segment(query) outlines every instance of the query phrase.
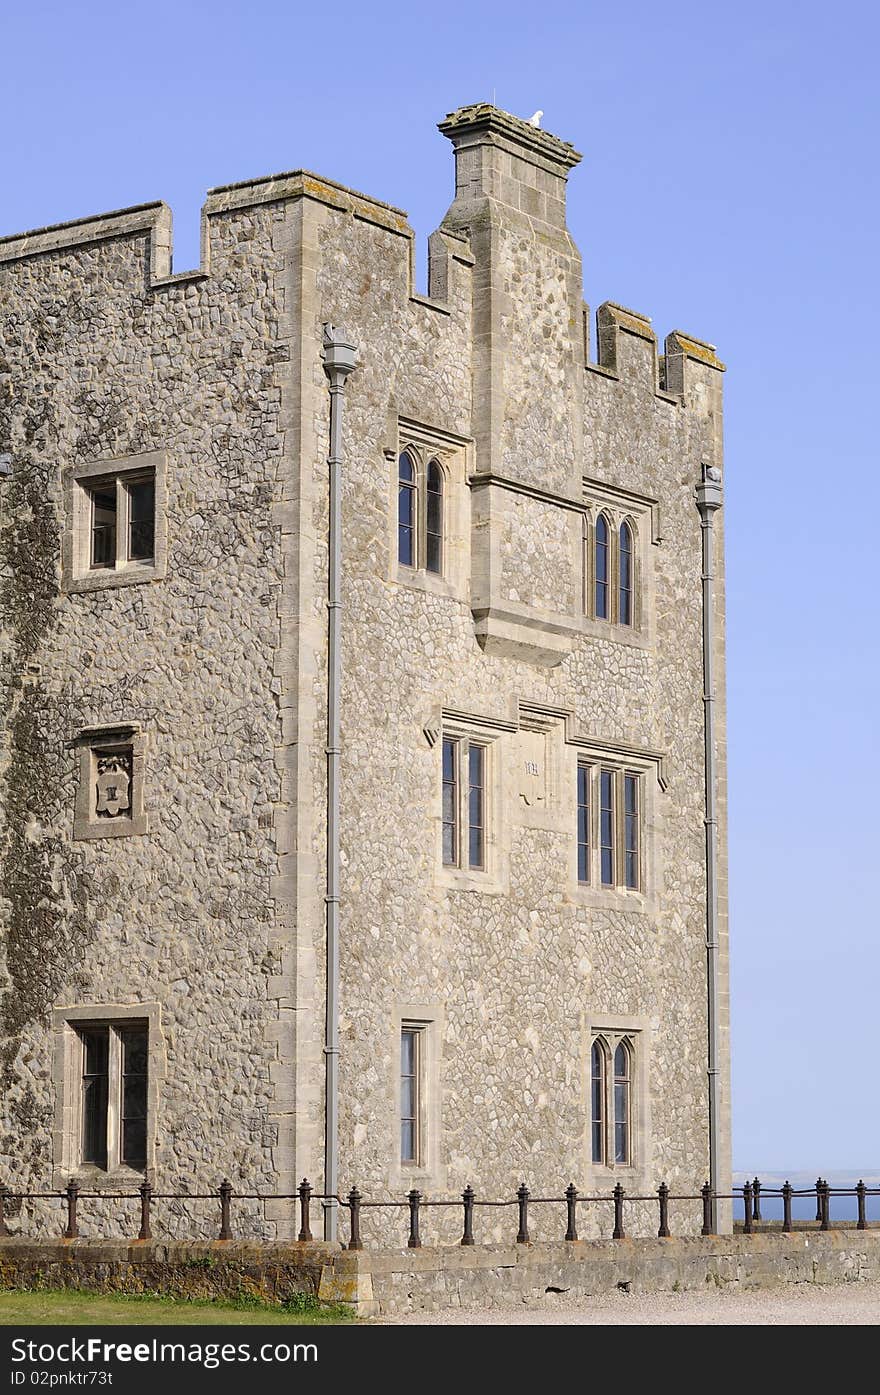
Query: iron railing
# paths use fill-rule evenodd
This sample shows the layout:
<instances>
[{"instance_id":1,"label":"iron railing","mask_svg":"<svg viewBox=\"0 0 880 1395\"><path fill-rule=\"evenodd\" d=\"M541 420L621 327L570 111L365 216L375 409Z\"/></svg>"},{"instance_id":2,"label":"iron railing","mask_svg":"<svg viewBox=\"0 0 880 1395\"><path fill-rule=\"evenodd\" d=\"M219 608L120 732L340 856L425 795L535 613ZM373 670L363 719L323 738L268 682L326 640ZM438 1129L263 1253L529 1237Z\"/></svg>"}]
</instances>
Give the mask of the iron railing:
<instances>
[{"instance_id":1,"label":"iron railing","mask_svg":"<svg viewBox=\"0 0 880 1395\"><path fill-rule=\"evenodd\" d=\"M365 1200L356 1186L345 1196L315 1192L306 1178L294 1193L280 1194L237 1192L225 1178L214 1191L200 1193L156 1192L146 1180L136 1192L88 1191L71 1179L64 1191L19 1192L0 1185L0 1237L10 1236L7 1220L10 1201L60 1199L65 1205L65 1225L61 1235L68 1240L80 1238L78 1207L83 1200L140 1201L139 1242L152 1239L152 1209L157 1201L213 1201L219 1205L219 1240L233 1240L232 1201L299 1202L298 1242L311 1242L311 1202L334 1201L349 1213L347 1249L362 1250L361 1221L363 1211L404 1209L408 1214L408 1248L420 1248L422 1214L429 1209L459 1207L463 1213L462 1246L475 1245L474 1224L476 1208L517 1208L516 1243L530 1244L529 1218L531 1206L558 1205L565 1208L565 1242L578 1241L578 1207L613 1207L612 1240L626 1239L625 1207L634 1204L656 1203L659 1221L657 1237L670 1237L669 1202L701 1202L701 1235L715 1235L713 1202L742 1200L743 1214L740 1230L747 1235L765 1224L760 1207L763 1197L782 1197L782 1232L793 1231L792 1206L793 1198L816 1197L816 1224L821 1231L831 1228L831 1197L856 1197L858 1231L868 1228L866 1198L880 1195L880 1187L869 1187L861 1180L852 1188L832 1187L820 1177L812 1188L794 1189L787 1180L781 1188L765 1187L757 1177L732 1194L713 1193L707 1181L698 1193L672 1193L664 1182L652 1194L628 1194L619 1182L610 1193L582 1194L571 1182L561 1196L534 1196L524 1181L513 1198L481 1199L469 1184L458 1199L430 1199L414 1188L402 1200Z\"/></svg>"}]
</instances>

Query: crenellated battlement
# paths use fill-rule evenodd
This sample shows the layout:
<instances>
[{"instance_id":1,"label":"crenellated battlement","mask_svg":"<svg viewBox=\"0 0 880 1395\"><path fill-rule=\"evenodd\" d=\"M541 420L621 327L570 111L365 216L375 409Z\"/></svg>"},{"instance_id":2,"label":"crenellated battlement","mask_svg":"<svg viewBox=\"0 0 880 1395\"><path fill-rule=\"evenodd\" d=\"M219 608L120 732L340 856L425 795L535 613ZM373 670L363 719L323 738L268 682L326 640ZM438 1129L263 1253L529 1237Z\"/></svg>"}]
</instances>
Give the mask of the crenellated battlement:
<instances>
[{"instance_id":1,"label":"crenellated battlement","mask_svg":"<svg viewBox=\"0 0 880 1395\"><path fill-rule=\"evenodd\" d=\"M589 307L584 308L585 368L606 377L619 380L635 375L647 380L652 385L655 395L671 402L681 401L686 395L689 383L687 364L692 363L720 373L725 371L725 366L719 358L713 345L677 330L669 332L664 342L664 352L659 354L657 337L649 317L614 302L603 302L596 311L596 362L590 362Z\"/></svg>"},{"instance_id":2,"label":"crenellated battlement","mask_svg":"<svg viewBox=\"0 0 880 1395\"><path fill-rule=\"evenodd\" d=\"M407 243L408 299L419 306L447 314L454 266L471 271L475 264L472 204L481 197L502 204L518 215L525 213L535 226L545 223L564 228L564 184L568 173L582 158L571 144L485 102L452 111L438 127L454 144L456 155L456 199L442 226L429 237L427 296L415 291L416 237L404 210L302 168L210 188L201 211L200 266L175 273L173 266L173 218L171 208L161 200L0 237L0 265L140 234L148 237L148 291L204 280L212 275L212 221L267 204L305 199L349 215L358 225L375 227ZM656 396L674 403L686 397L690 375L697 368L725 371L714 345L676 329L666 336L662 354L649 316L608 300L596 312L596 358L592 361L588 306L584 306L584 369L609 379L628 380L634 376L650 382ZM576 249L568 239L569 250L576 260Z\"/></svg>"},{"instance_id":3,"label":"crenellated battlement","mask_svg":"<svg viewBox=\"0 0 880 1395\"><path fill-rule=\"evenodd\" d=\"M0 237L0 267L43 255L66 251L134 235L145 235L149 240L148 289L152 290L207 278L212 275L212 220L264 205L306 199L349 215L360 224L375 227L403 239L408 246L409 281L408 292L410 299L428 307L442 309L449 294L451 261L466 268L474 264L467 237L449 228L433 233L429 246L429 292L427 296L415 292L415 235L405 211L308 171L297 170L210 188L201 211L200 266L180 272L173 271L173 217L171 208L160 200Z\"/></svg>"},{"instance_id":4,"label":"crenellated battlement","mask_svg":"<svg viewBox=\"0 0 880 1395\"><path fill-rule=\"evenodd\" d=\"M172 241L172 211L162 200L148 203L0 237L0 265L13 263L34 257L133 235L146 234L149 239L151 252L149 265L151 282L168 279L171 269Z\"/></svg>"}]
</instances>

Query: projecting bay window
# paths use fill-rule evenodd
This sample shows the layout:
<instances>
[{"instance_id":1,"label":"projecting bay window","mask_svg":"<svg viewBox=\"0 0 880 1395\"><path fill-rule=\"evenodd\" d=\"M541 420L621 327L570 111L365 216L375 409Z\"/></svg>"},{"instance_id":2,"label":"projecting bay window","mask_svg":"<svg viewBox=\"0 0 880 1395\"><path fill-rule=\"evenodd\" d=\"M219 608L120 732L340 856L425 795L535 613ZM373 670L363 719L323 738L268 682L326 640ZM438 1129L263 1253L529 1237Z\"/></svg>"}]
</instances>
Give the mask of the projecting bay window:
<instances>
[{"instance_id":1,"label":"projecting bay window","mask_svg":"<svg viewBox=\"0 0 880 1395\"><path fill-rule=\"evenodd\" d=\"M124 1167L142 1171L146 1167L147 1145L148 1031L146 1024L128 1022L123 1024L81 1024L77 1029L81 1050L81 1102L80 1163L104 1171L111 1171Z\"/></svg>"},{"instance_id":2,"label":"projecting bay window","mask_svg":"<svg viewBox=\"0 0 880 1395\"><path fill-rule=\"evenodd\" d=\"M635 891L643 890L641 821L641 773L580 761L577 766L576 811L577 881L582 886L594 884L603 889L612 890L618 888Z\"/></svg>"},{"instance_id":3,"label":"projecting bay window","mask_svg":"<svg viewBox=\"0 0 880 1395\"><path fill-rule=\"evenodd\" d=\"M445 867L462 867L481 872L486 868L487 759L486 746L463 738L444 737L442 744L442 860Z\"/></svg>"}]
</instances>

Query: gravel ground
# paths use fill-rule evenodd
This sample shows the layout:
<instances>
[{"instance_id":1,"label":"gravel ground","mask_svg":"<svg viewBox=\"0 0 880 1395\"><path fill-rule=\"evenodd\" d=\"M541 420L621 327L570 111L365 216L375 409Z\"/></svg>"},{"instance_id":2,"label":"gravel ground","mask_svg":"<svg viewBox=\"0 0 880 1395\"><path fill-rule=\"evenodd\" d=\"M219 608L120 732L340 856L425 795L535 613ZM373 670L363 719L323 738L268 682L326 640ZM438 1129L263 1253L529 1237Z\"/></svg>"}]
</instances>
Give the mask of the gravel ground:
<instances>
[{"instance_id":1,"label":"gravel ground","mask_svg":"<svg viewBox=\"0 0 880 1395\"><path fill-rule=\"evenodd\" d=\"M875 1325L880 1323L880 1284L868 1282L827 1286L797 1285L787 1289L752 1291L724 1290L632 1295L621 1294L605 1295L571 1304L553 1306L551 1297L539 1308L453 1310L414 1314L391 1320L396 1325L828 1325Z\"/></svg>"}]
</instances>

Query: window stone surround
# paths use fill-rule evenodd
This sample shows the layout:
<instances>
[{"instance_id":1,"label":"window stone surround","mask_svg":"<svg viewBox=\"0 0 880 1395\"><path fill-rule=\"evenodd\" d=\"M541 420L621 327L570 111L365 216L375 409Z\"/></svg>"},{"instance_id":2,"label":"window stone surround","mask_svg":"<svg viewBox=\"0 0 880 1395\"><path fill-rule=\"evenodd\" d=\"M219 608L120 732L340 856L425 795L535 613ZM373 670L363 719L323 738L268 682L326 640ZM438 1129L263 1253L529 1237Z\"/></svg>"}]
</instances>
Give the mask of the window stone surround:
<instances>
[{"instance_id":1,"label":"window stone surround","mask_svg":"<svg viewBox=\"0 0 880 1395\"><path fill-rule=\"evenodd\" d=\"M389 434L392 441L382 449L389 475L389 561L388 580L400 586L445 597L467 603L470 583L470 499L467 484L472 446L468 440L408 418L394 418ZM417 525L421 549L422 511L425 506L425 472L431 459L438 462L444 477L443 513L443 550L441 572L428 572L420 555L416 567L401 563L398 558L397 519L399 472L399 457L405 450L411 454L416 469Z\"/></svg>"},{"instance_id":2,"label":"window stone surround","mask_svg":"<svg viewBox=\"0 0 880 1395\"><path fill-rule=\"evenodd\" d=\"M662 541L658 503L652 497L584 477L584 494L582 576L583 592L579 630L585 635L646 649L656 642L656 581L651 548L660 546ZM595 571L595 525L600 514L604 514L610 526L610 582L612 617L603 619L593 616ZM616 617L620 526L628 522L633 536L633 615L631 625L622 624Z\"/></svg>"},{"instance_id":3,"label":"window stone surround","mask_svg":"<svg viewBox=\"0 0 880 1395\"><path fill-rule=\"evenodd\" d=\"M644 1194L653 1189L650 1078L651 1024L647 1017L639 1015L601 1013L587 1010L584 1015L582 1034L582 1087L587 1105L583 1156L587 1191L609 1191L619 1182L631 1193ZM623 1037L631 1043L630 1128L630 1162L626 1164L607 1163L597 1164L592 1161L591 1059L592 1047L596 1038L602 1038L608 1047L609 1055L606 1069L613 1069L614 1048ZM613 1100L613 1090L606 1085L606 1102Z\"/></svg>"},{"instance_id":4,"label":"window stone surround","mask_svg":"<svg viewBox=\"0 0 880 1395\"><path fill-rule=\"evenodd\" d=\"M395 1005L392 1014L391 1031L392 1097L394 1104L390 1112L392 1133L390 1155L393 1160L388 1174L388 1188L395 1193L416 1188L423 1192L443 1190L446 1186L446 1166L441 1154L443 1137L441 1068L445 1021L445 1007L439 1002L424 1003L410 1002ZM401 1033L404 1026L420 1028L420 1113L419 1124L421 1155L419 1163L403 1163L400 1158L401 1119L400 1115Z\"/></svg>"},{"instance_id":5,"label":"window stone surround","mask_svg":"<svg viewBox=\"0 0 880 1395\"><path fill-rule=\"evenodd\" d=\"M57 1007L52 1011L53 1051L52 1079L55 1098L52 1161L52 1187L61 1190L71 1179L92 1190L127 1190L154 1176L157 1161L158 1115L162 1084L165 1074L165 1046L161 1020L161 1007L157 1001L127 1004L109 1003ZM129 1023L146 1023L148 1034L146 1166L145 1172L123 1165L108 1171L80 1161L81 1133L82 1050L78 1030L87 1025L123 1026Z\"/></svg>"},{"instance_id":6,"label":"window stone surround","mask_svg":"<svg viewBox=\"0 0 880 1395\"><path fill-rule=\"evenodd\" d=\"M565 806L569 811L568 825L571 830L568 885L568 896L579 904L597 909L624 909L652 916L658 914L662 874L662 807L663 779L659 758L654 754L638 750L617 748L596 742L580 744L575 739L573 758L568 764ZM588 883L579 882L577 858L577 770L579 764L589 765L594 772L600 768L613 770L616 776L625 772L639 776L639 889L628 888L620 880L613 886L603 886L599 880L598 817L596 782L591 783L590 820L590 840L592 880ZM619 831L623 816L622 808L617 807L615 823L616 863L620 862Z\"/></svg>"},{"instance_id":7,"label":"window stone surround","mask_svg":"<svg viewBox=\"0 0 880 1395\"><path fill-rule=\"evenodd\" d=\"M62 588L68 595L155 581L164 578L167 568L167 451L157 450L118 458L104 458L76 465L66 473L64 481L65 521L62 543ZM154 553L152 562L131 561L111 567L92 568L90 564L91 538L89 484L101 479L125 480L145 472L152 472L155 481Z\"/></svg>"},{"instance_id":8,"label":"window stone surround","mask_svg":"<svg viewBox=\"0 0 880 1395\"><path fill-rule=\"evenodd\" d=\"M509 840L506 834L505 733L516 730L515 726L477 715L443 709L434 723L426 729L426 737L435 750L438 762L434 804L435 842L435 880L438 887L447 890L465 890L491 894L505 894L508 883ZM443 864L442 769L442 740L447 737L480 745L485 749L484 788L484 835L485 867L481 869L469 868L464 858L457 867ZM460 837L464 839L464 829L460 829Z\"/></svg>"},{"instance_id":9,"label":"window stone surround","mask_svg":"<svg viewBox=\"0 0 880 1395\"><path fill-rule=\"evenodd\" d=\"M74 812L73 837L77 840L92 840L143 835L149 833L149 815L145 808L144 791L146 737L137 722L120 722L83 729L70 744L77 751L78 775ZM130 816L100 817L96 810L95 787L96 761L102 752L128 747L131 753Z\"/></svg>"}]
</instances>

